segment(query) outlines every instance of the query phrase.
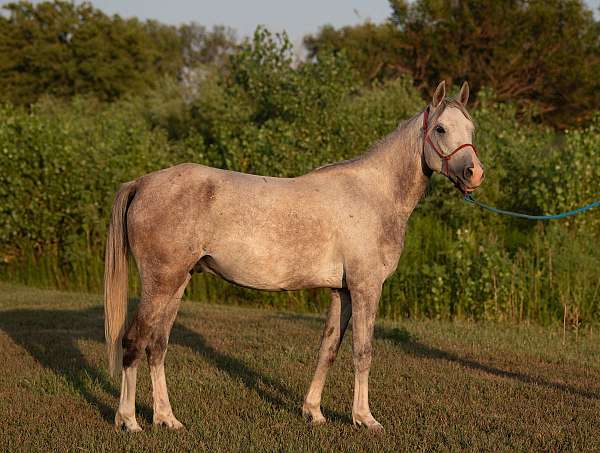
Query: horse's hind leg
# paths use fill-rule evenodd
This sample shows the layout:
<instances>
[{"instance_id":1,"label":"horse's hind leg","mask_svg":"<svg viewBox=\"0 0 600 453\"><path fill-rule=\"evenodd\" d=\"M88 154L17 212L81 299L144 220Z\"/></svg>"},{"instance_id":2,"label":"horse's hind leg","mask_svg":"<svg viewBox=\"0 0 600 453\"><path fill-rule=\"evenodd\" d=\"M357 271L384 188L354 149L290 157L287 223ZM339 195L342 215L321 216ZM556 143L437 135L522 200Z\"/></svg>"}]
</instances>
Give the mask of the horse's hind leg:
<instances>
[{"instance_id":1,"label":"horse's hind leg","mask_svg":"<svg viewBox=\"0 0 600 453\"><path fill-rule=\"evenodd\" d=\"M123 428L131 432L141 431L142 430L137 421L135 415L135 395L137 375L137 366L133 367L124 367L122 373L122 379L121 392L119 406L115 418L115 427L119 429Z\"/></svg>"},{"instance_id":2,"label":"horse's hind leg","mask_svg":"<svg viewBox=\"0 0 600 453\"><path fill-rule=\"evenodd\" d=\"M171 325L176 312L176 306L173 313L174 300L176 296L180 297L189 279L189 272L145 272L142 268L142 296L136 314L123 339L123 373L120 402L115 419L115 426L119 429L123 427L129 431L140 431L141 429L135 417L135 400L137 368L144 353L148 348L156 347L156 338L164 338L165 324ZM161 373L159 369L155 373L160 380ZM178 298L175 305L178 306Z\"/></svg>"},{"instance_id":3,"label":"horse's hind leg","mask_svg":"<svg viewBox=\"0 0 600 453\"><path fill-rule=\"evenodd\" d=\"M163 425L171 429L181 429L183 426L174 416L169 399L166 382L164 363L170 332L177 314L181 298L192 275L188 274L187 278L165 310L161 325L155 330L150 344L147 349L148 362L152 381L153 393L153 423L156 425Z\"/></svg>"},{"instance_id":4,"label":"horse's hind leg","mask_svg":"<svg viewBox=\"0 0 600 453\"><path fill-rule=\"evenodd\" d=\"M302 410L304 416L310 419L314 425L325 422L325 418L322 414L320 407L321 397L328 371L335 359L345 331L348 325L352 312L351 307L350 296L347 290L332 290L332 300L323 332L320 347L317 367L309 389L305 398Z\"/></svg>"}]
</instances>

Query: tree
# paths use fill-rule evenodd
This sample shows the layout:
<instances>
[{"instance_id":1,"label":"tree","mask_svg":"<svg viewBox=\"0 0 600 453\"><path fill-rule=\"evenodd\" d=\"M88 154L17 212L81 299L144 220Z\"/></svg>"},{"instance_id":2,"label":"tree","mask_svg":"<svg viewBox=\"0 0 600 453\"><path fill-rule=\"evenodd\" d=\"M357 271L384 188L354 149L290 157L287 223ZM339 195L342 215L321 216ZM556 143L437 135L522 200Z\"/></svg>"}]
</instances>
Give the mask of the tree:
<instances>
[{"instance_id":1,"label":"tree","mask_svg":"<svg viewBox=\"0 0 600 453\"><path fill-rule=\"evenodd\" d=\"M88 3L78 5L62 1L33 4L27 2L11 3L2 7L8 12L8 16L0 16L0 101L8 101L17 104L29 104L34 102L42 95L65 97L81 94L92 94L103 100L112 100L126 93L139 93L152 86L159 75L177 75L182 65L181 38L175 27L166 26L154 21L143 23L136 19L123 19L118 16L109 17Z\"/></svg>"},{"instance_id":2,"label":"tree","mask_svg":"<svg viewBox=\"0 0 600 453\"><path fill-rule=\"evenodd\" d=\"M221 65L225 62L226 58L237 45L236 35L233 29L223 26L214 26L210 32L205 26L192 22L192 23L181 25L178 31L182 40L184 62L187 67L193 67L199 64L209 64L213 63Z\"/></svg>"},{"instance_id":3,"label":"tree","mask_svg":"<svg viewBox=\"0 0 600 453\"><path fill-rule=\"evenodd\" d=\"M600 24L580 0L418 0L409 3L405 0L390 0L392 14L388 23L377 25L368 24L336 30L324 27L318 35L305 39L310 55L314 56L323 49L344 50L367 82L409 74L422 93L429 96L429 92L442 78L454 83L467 79L476 92L483 86L493 89L497 101L516 101L522 112L559 127L575 125L588 121L600 102Z\"/></svg>"},{"instance_id":4,"label":"tree","mask_svg":"<svg viewBox=\"0 0 600 453\"><path fill-rule=\"evenodd\" d=\"M411 68L405 67L398 57L401 49L405 45L402 40L402 36L391 22L380 24L374 24L369 22L353 26L348 26L337 29L330 25L323 26L317 35L309 35L304 38L304 44L307 49L310 58L314 58L321 53L331 51L343 51L356 69L364 81L368 83L397 77L401 74L411 74Z\"/></svg>"}]
</instances>

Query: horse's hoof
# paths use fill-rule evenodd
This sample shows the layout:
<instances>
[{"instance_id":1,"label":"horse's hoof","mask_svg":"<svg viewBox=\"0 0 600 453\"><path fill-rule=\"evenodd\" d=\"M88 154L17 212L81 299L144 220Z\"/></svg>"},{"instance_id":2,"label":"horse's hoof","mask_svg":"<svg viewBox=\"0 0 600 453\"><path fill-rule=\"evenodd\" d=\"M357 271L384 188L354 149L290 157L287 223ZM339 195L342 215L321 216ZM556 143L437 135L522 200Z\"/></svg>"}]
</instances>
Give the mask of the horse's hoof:
<instances>
[{"instance_id":1,"label":"horse's hoof","mask_svg":"<svg viewBox=\"0 0 600 453\"><path fill-rule=\"evenodd\" d=\"M304 419L306 419L308 423L314 426L322 425L326 423L326 418L321 414L320 408L311 408L305 404L302 409L302 414Z\"/></svg>"},{"instance_id":2,"label":"horse's hoof","mask_svg":"<svg viewBox=\"0 0 600 453\"><path fill-rule=\"evenodd\" d=\"M382 433L385 431L383 427L379 422L375 421L375 423L368 426L368 429L372 432L378 433Z\"/></svg>"},{"instance_id":3,"label":"horse's hoof","mask_svg":"<svg viewBox=\"0 0 600 453\"><path fill-rule=\"evenodd\" d=\"M124 430L128 432L138 432L142 431L142 429L137 422L135 416L124 416L118 413L117 413L115 417L115 428L118 432Z\"/></svg>"},{"instance_id":4,"label":"horse's hoof","mask_svg":"<svg viewBox=\"0 0 600 453\"><path fill-rule=\"evenodd\" d=\"M313 426L318 426L323 425L326 423L326 419L322 416L320 418L318 417L310 417L312 418L308 419L308 423Z\"/></svg>"},{"instance_id":5,"label":"horse's hoof","mask_svg":"<svg viewBox=\"0 0 600 453\"><path fill-rule=\"evenodd\" d=\"M366 420L361 420L357 418L353 415L353 425L357 427L366 427L369 431L379 433L384 432L383 426L375 419L371 416L364 419Z\"/></svg>"},{"instance_id":6,"label":"horse's hoof","mask_svg":"<svg viewBox=\"0 0 600 453\"><path fill-rule=\"evenodd\" d=\"M173 414L165 416L154 416L153 424L156 426L163 426L170 430L179 430L185 428L183 424L176 419Z\"/></svg>"}]
</instances>

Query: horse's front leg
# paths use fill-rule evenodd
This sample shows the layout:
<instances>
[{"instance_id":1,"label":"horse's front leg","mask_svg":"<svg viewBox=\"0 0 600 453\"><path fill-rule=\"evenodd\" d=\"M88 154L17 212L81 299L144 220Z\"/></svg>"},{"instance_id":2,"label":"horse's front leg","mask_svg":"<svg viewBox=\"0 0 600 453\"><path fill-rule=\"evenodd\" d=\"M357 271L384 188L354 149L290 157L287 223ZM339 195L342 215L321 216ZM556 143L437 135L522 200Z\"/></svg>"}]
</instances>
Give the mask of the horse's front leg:
<instances>
[{"instance_id":1,"label":"horse's front leg","mask_svg":"<svg viewBox=\"0 0 600 453\"><path fill-rule=\"evenodd\" d=\"M368 394L368 380L372 357L372 346L375 320L377 315L379 299L381 294L381 284L360 284L350 288L352 304L353 328L353 358L355 370L355 383L352 416L354 425L363 425L372 430L378 431L383 430L382 426L372 415L369 407Z\"/></svg>"},{"instance_id":2,"label":"horse's front leg","mask_svg":"<svg viewBox=\"0 0 600 453\"><path fill-rule=\"evenodd\" d=\"M352 312L349 292L345 289L333 289L331 295L332 299L322 336L317 365L314 376L309 389L305 398L302 410L304 416L308 418L313 424L320 424L325 422L325 418L322 414L320 407L322 393L328 371L335 359L349 321Z\"/></svg>"}]
</instances>

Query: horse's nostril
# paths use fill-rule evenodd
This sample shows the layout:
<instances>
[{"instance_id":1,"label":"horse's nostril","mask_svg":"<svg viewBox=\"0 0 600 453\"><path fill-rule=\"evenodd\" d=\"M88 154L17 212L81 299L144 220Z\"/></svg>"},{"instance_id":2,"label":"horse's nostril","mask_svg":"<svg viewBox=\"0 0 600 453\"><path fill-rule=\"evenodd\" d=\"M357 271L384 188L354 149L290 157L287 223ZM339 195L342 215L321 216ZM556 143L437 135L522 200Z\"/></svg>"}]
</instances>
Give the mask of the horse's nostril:
<instances>
[{"instance_id":1,"label":"horse's nostril","mask_svg":"<svg viewBox=\"0 0 600 453\"><path fill-rule=\"evenodd\" d=\"M473 167L466 167L464 171L464 177L466 180L470 180L474 174Z\"/></svg>"}]
</instances>

